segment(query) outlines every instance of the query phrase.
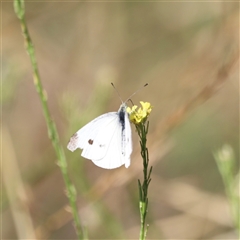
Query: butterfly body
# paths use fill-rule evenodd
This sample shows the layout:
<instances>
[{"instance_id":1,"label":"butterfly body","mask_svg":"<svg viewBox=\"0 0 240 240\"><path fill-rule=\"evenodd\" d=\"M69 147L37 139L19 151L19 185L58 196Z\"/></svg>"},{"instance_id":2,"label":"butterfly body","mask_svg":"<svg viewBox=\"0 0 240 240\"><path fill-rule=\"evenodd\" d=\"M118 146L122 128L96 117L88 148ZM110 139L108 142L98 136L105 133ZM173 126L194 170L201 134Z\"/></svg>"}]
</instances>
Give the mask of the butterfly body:
<instances>
[{"instance_id":1,"label":"butterfly body","mask_svg":"<svg viewBox=\"0 0 240 240\"><path fill-rule=\"evenodd\" d=\"M81 156L92 161L96 165L103 168L110 169L116 168L122 166L124 163L126 168L130 166L130 156L132 152L132 143L131 128L128 114L126 111L126 105L124 102L119 108L118 112L110 112L102 115L96 118L87 124L74 134L71 138L68 144L67 148L72 151L74 151L78 148L83 149Z\"/></svg>"}]
</instances>

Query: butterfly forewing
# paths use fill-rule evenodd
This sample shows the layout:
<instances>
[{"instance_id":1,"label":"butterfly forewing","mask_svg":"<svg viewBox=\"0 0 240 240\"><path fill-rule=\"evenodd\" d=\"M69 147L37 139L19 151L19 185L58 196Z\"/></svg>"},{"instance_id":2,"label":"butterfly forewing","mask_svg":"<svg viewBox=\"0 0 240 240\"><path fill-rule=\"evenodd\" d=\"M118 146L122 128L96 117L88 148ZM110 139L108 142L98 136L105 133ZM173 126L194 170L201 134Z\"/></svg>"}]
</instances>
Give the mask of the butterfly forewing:
<instances>
[{"instance_id":1,"label":"butterfly forewing","mask_svg":"<svg viewBox=\"0 0 240 240\"><path fill-rule=\"evenodd\" d=\"M94 132L90 139L91 142L89 144L89 138L88 141L83 148L82 156L93 161L103 161L108 151L113 151L109 146L114 139L115 131L117 131L119 127L118 121L118 117L117 113L108 113L104 115L103 116L102 121L96 121L93 128L93 125L91 130L92 132L92 128ZM101 122L104 121L104 123Z\"/></svg>"},{"instance_id":2,"label":"butterfly forewing","mask_svg":"<svg viewBox=\"0 0 240 240\"><path fill-rule=\"evenodd\" d=\"M96 146L95 142L96 136L98 136L101 129L108 125L110 122L117 118L117 113L115 112L111 112L102 115L96 118L84 126L73 135L70 140L67 147L69 150L74 151L78 148L82 149L93 146ZM104 148L98 148L94 150L98 151L99 150L101 152L96 152L96 154L100 154L99 157L101 158L104 154L105 153L101 153L103 149Z\"/></svg>"},{"instance_id":3,"label":"butterfly forewing","mask_svg":"<svg viewBox=\"0 0 240 240\"><path fill-rule=\"evenodd\" d=\"M111 133L107 134L102 134L102 130L112 122L117 119L117 113L115 112L111 112L102 115L97 118L93 120L83 127L77 132L72 136L67 146L69 150L74 151L78 148L83 149L82 156L88 159L95 160L97 160L103 158L106 153L106 147L107 137L112 134Z\"/></svg>"}]
</instances>

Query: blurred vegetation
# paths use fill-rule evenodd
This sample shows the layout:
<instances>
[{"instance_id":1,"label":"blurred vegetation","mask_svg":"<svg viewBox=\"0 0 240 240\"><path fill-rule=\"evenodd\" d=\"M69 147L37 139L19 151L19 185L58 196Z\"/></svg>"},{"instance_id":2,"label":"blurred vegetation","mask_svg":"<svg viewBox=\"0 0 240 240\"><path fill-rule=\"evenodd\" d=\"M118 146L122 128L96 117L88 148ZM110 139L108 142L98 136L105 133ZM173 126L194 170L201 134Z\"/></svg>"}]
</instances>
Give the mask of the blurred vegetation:
<instances>
[{"instance_id":1,"label":"blurred vegetation","mask_svg":"<svg viewBox=\"0 0 240 240\"><path fill-rule=\"evenodd\" d=\"M240 174L239 167L237 164L234 153L232 147L228 145L224 145L223 147L214 154L216 162L217 162L218 168L223 180L225 188L226 193L229 200L230 205L236 229L237 229L239 234L240 234L240 223L239 219L240 215L239 202L240 204L239 183L239 178Z\"/></svg>"},{"instance_id":2,"label":"blurred vegetation","mask_svg":"<svg viewBox=\"0 0 240 240\"><path fill-rule=\"evenodd\" d=\"M36 51L41 77L48 96L49 107L58 128L62 145L66 146L71 135L88 121L105 112L118 110L120 102L110 84L114 82L124 100L147 81L149 86L131 99L135 102L149 101L154 107L150 120L149 139L150 162L154 167L149 193L148 239L239 239L225 192L226 188L213 156L212 152L227 142L234 149L235 159L239 159L239 67L238 63L239 49L239 3L230 2L105 2L26 2L26 18ZM39 100L32 84L32 74L29 60L25 52L19 22L14 14L12 2L2 2L2 71L3 171L4 181L2 203L2 235L4 239L19 239L19 229L28 230L35 239L72 239L76 237L60 171L56 164L57 160L49 140ZM89 239L137 239L139 231L138 195L137 180L142 174L141 162L136 134L133 129L134 147L130 169L122 168L110 171L98 168L88 161L80 157L80 152L69 153L65 148L69 166L69 174L77 189L80 218L88 229ZM20 213L20 221L15 213Z\"/></svg>"}]
</instances>

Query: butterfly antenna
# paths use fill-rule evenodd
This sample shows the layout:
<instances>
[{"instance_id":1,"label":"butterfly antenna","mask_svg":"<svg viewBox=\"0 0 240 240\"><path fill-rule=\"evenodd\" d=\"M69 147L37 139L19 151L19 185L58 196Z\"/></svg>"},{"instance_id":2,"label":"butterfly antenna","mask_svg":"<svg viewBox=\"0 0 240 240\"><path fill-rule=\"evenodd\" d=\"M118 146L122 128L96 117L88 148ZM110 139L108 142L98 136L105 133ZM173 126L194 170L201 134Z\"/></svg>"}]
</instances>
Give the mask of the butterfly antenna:
<instances>
[{"instance_id":1,"label":"butterfly antenna","mask_svg":"<svg viewBox=\"0 0 240 240\"><path fill-rule=\"evenodd\" d=\"M130 98L132 97L142 89L147 86L148 86L148 83L145 84L145 85L141 87L130 96L125 102L126 102L132 99Z\"/></svg>"},{"instance_id":2,"label":"butterfly antenna","mask_svg":"<svg viewBox=\"0 0 240 240\"><path fill-rule=\"evenodd\" d=\"M129 101L132 103L133 107L134 105L134 104L132 100L130 99L126 100Z\"/></svg>"},{"instance_id":3,"label":"butterfly antenna","mask_svg":"<svg viewBox=\"0 0 240 240\"><path fill-rule=\"evenodd\" d=\"M122 103L123 103L123 101L118 91L112 82L111 84L115 90Z\"/></svg>"}]
</instances>

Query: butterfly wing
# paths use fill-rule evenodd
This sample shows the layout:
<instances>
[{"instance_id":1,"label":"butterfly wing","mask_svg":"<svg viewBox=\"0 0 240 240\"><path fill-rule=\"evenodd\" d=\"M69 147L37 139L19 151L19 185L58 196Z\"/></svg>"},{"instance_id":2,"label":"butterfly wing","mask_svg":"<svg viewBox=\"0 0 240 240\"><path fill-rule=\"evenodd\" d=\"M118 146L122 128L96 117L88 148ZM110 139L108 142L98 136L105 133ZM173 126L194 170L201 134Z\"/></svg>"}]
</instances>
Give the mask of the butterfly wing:
<instances>
[{"instance_id":1,"label":"butterfly wing","mask_svg":"<svg viewBox=\"0 0 240 240\"><path fill-rule=\"evenodd\" d=\"M128 115L124 108L122 111L124 115L124 119L120 119L120 112L112 112L104 114L95 119L86 125L73 135L70 140L67 147L69 150L74 151L78 148L83 149L81 156L88 159L92 160L94 164L100 167L107 169L111 169L119 167L125 164L126 169L130 164L130 156L132 152L132 146L131 129Z\"/></svg>"},{"instance_id":2,"label":"butterfly wing","mask_svg":"<svg viewBox=\"0 0 240 240\"><path fill-rule=\"evenodd\" d=\"M111 112L102 115L96 118L87 124L74 134L71 138L67 146L70 151L74 151L78 148L83 149L82 153L81 155L85 158L92 160L98 160L103 158L106 153L107 149L107 145L109 144L109 140L111 137L112 133L109 127L114 126L118 118L117 112Z\"/></svg>"},{"instance_id":3,"label":"butterfly wing","mask_svg":"<svg viewBox=\"0 0 240 240\"><path fill-rule=\"evenodd\" d=\"M117 126L114 126L115 122L108 126L108 130L112 131L113 134L111 140L110 140L108 149L104 158L100 160L102 161L93 161L95 165L96 165L100 167L111 169L119 167L124 164L127 169L130 165L130 158L132 151L132 143L131 128L128 114L126 111L125 104L122 108L122 105L118 113L118 121L116 122ZM119 116L123 113L123 118ZM113 127L112 129L110 128Z\"/></svg>"},{"instance_id":4,"label":"butterfly wing","mask_svg":"<svg viewBox=\"0 0 240 240\"><path fill-rule=\"evenodd\" d=\"M117 117L117 121L113 122L107 126L107 131L111 131L112 133L112 135L110 139L109 140L109 144L105 155L102 159L93 161L94 164L98 166L106 169L110 169L117 168L121 166L125 163L125 159L122 153L121 139L122 135L122 129L118 120L118 118Z\"/></svg>"}]
</instances>

